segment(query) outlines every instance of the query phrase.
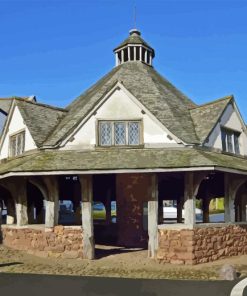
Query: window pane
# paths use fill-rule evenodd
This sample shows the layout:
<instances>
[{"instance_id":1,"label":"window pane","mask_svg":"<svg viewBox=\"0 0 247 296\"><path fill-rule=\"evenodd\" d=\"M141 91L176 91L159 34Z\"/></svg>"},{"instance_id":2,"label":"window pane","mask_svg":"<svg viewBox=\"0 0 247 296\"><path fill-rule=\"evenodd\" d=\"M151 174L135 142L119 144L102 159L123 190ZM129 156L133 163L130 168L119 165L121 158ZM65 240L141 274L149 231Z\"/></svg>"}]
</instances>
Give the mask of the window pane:
<instances>
[{"instance_id":1,"label":"window pane","mask_svg":"<svg viewBox=\"0 0 247 296\"><path fill-rule=\"evenodd\" d=\"M16 155L19 155L23 153L23 143L24 143L23 139L24 141L23 137L23 133L19 133L21 134L18 134L16 138L17 144L17 148Z\"/></svg>"},{"instance_id":2,"label":"window pane","mask_svg":"<svg viewBox=\"0 0 247 296\"><path fill-rule=\"evenodd\" d=\"M100 125L100 145L103 145L108 146L112 144L112 140L110 139L112 139L111 130L111 123L109 122L101 122Z\"/></svg>"},{"instance_id":3,"label":"window pane","mask_svg":"<svg viewBox=\"0 0 247 296\"><path fill-rule=\"evenodd\" d=\"M235 152L236 154L240 154L239 143L239 135L235 133L234 134L234 144Z\"/></svg>"},{"instance_id":4,"label":"window pane","mask_svg":"<svg viewBox=\"0 0 247 296\"><path fill-rule=\"evenodd\" d=\"M139 123L137 122L130 122L129 125L128 138L129 136L129 145L139 145L139 136L140 138Z\"/></svg>"},{"instance_id":5,"label":"window pane","mask_svg":"<svg viewBox=\"0 0 247 296\"><path fill-rule=\"evenodd\" d=\"M226 151L226 132L223 128L221 131L222 143L222 150L225 151Z\"/></svg>"},{"instance_id":6,"label":"window pane","mask_svg":"<svg viewBox=\"0 0 247 296\"><path fill-rule=\"evenodd\" d=\"M16 154L16 137L11 137L10 143L11 147L11 156L15 156Z\"/></svg>"},{"instance_id":7,"label":"window pane","mask_svg":"<svg viewBox=\"0 0 247 296\"><path fill-rule=\"evenodd\" d=\"M126 138L125 123L121 122L117 122L113 125L115 125L115 145L125 145L126 143Z\"/></svg>"},{"instance_id":8,"label":"window pane","mask_svg":"<svg viewBox=\"0 0 247 296\"><path fill-rule=\"evenodd\" d=\"M227 144L228 152L234 153L233 152L233 146L232 137L232 133L227 131Z\"/></svg>"}]
</instances>

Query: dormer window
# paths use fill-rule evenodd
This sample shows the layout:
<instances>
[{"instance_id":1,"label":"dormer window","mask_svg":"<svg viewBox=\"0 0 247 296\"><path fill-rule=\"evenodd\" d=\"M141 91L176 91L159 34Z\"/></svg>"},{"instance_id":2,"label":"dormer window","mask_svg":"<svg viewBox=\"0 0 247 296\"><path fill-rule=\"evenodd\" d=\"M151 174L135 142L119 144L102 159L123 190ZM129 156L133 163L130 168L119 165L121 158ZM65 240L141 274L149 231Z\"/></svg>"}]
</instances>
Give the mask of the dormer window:
<instances>
[{"instance_id":1,"label":"dormer window","mask_svg":"<svg viewBox=\"0 0 247 296\"><path fill-rule=\"evenodd\" d=\"M221 128L222 146L222 150L226 152L237 154L240 154L239 141L240 132L235 131L230 129L225 128Z\"/></svg>"},{"instance_id":2,"label":"dormer window","mask_svg":"<svg viewBox=\"0 0 247 296\"><path fill-rule=\"evenodd\" d=\"M129 121L123 120L125 121L99 121L98 125L99 139L99 146L137 146L141 144L141 121Z\"/></svg>"},{"instance_id":3,"label":"dormer window","mask_svg":"<svg viewBox=\"0 0 247 296\"><path fill-rule=\"evenodd\" d=\"M12 156L17 156L23 154L24 150L25 142L25 132L23 131L11 136L10 135L9 146L9 154L12 158Z\"/></svg>"}]
</instances>

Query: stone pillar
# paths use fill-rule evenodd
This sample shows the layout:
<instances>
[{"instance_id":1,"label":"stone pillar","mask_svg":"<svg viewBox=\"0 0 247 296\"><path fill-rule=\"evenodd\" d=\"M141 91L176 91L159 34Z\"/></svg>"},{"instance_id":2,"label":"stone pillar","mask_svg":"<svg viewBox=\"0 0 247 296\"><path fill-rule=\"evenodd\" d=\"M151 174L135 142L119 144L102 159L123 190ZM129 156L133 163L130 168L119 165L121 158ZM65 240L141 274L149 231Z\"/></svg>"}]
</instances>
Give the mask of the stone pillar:
<instances>
[{"instance_id":1,"label":"stone pillar","mask_svg":"<svg viewBox=\"0 0 247 296\"><path fill-rule=\"evenodd\" d=\"M93 196L93 184L92 175L80 175L79 177L81 186L82 202L82 216L83 238L83 258L88 259L94 259L95 256L94 251L94 239L93 218L92 206Z\"/></svg>"},{"instance_id":2,"label":"stone pillar","mask_svg":"<svg viewBox=\"0 0 247 296\"><path fill-rule=\"evenodd\" d=\"M193 172L187 172L185 173L184 188L184 197L185 201L184 206L184 223L189 226L193 226L196 222L195 209L195 205L194 186L194 178Z\"/></svg>"},{"instance_id":3,"label":"stone pillar","mask_svg":"<svg viewBox=\"0 0 247 296\"><path fill-rule=\"evenodd\" d=\"M48 199L46 200L45 204L45 210L46 208L45 215L45 227L49 228L53 227L58 224L59 206L59 194L58 181L56 176L45 176L44 178L44 182L47 188Z\"/></svg>"},{"instance_id":4,"label":"stone pillar","mask_svg":"<svg viewBox=\"0 0 247 296\"><path fill-rule=\"evenodd\" d=\"M152 65L152 54L150 52L150 55L149 64Z\"/></svg>"},{"instance_id":5,"label":"stone pillar","mask_svg":"<svg viewBox=\"0 0 247 296\"><path fill-rule=\"evenodd\" d=\"M142 61L142 46L140 46L139 51L140 61Z\"/></svg>"},{"instance_id":6,"label":"stone pillar","mask_svg":"<svg viewBox=\"0 0 247 296\"><path fill-rule=\"evenodd\" d=\"M28 223L27 204L27 200L26 181L24 178L22 181L18 182L18 186L16 183L18 190L16 190L16 218L17 226L21 226L29 224Z\"/></svg>"},{"instance_id":7,"label":"stone pillar","mask_svg":"<svg viewBox=\"0 0 247 296\"><path fill-rule=\"evenodd\" d=\"M148 243L148 257L153 258L155 258L157 253L158 247L158 178L157 174L152 174L151 178L150 199L148 202L148 234L149 238Z\"/></svg>"},{"instance_id":8,"label":"stone pillar","mask_svg":"<svg viewBox=\"0 0 247 296\"><path fill-rule=\"evenodd\" d=\"M132 60L131 59L130 48L128 45L127 49L128 53L128 61Z\"/></svg>"}]
</instances>

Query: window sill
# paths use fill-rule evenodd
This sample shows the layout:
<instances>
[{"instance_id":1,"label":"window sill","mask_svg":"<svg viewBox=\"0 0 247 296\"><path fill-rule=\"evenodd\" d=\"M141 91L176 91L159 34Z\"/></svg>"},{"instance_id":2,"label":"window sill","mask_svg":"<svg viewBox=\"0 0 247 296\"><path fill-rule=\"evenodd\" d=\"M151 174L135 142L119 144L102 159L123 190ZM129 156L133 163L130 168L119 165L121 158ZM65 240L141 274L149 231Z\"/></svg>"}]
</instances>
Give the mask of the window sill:
<instances>
[{"instance_id":1,"label":"window sill","mask_svg":"<svg viewBox=\"0 0 247 296\"><path fill-rule=\"evenodd\" d=\"M108 149L110 150L125 149L142 149L144 148L144 144L140 145L121 145L117 146L119 145L113 146L95 146L95 149L98 150L104 150Z\"/></svg>"}]
</instances>

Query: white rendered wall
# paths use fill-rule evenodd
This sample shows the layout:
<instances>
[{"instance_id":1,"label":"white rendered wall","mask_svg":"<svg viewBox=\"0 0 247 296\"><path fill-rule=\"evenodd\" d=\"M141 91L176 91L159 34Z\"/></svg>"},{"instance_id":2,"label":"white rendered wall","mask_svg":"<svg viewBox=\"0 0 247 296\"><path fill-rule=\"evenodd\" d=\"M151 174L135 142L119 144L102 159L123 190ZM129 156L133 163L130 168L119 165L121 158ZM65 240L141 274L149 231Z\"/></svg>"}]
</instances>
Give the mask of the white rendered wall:
<instances>
[{"instance_id":1,"label":"white rendered wall","mask_svg":"<svg viewBox=\"0 0 247 296\"><path fill-rule=\"evenodd\" d=\"M3 144L0 153L0 159L7 158L9 155L9 137L14 134L19 132L25 130L25 144L24 151L33 150L31 149L36 149L37 147L27 127L24 122L20 112L17 106L16 105L10 122L9 125L7 134L5 136Z\"/></svg>"},{"instance_id":2,"label":"white rendered wall","mask_svg":"<svg viewBox=\"0 0 247 296\"><path fill-rule=\"evenodd\" d=\"M240 154L245 155L247 155L247 137L246 133L243 132L242 127L243 127L237 113L234 109L232 105L233 104L229 104L222 116L220 120L217 124L210 136L208 142L204 145L211 147L219 149L222 149L221 130L221 126L238 131L242 134L240 136L239 138Z\"/></svg>"},{"instance_id":3,"label":"white rendered wall","mask_svg":"<svg viewBox=\"0 0 247 296\"><path fill-rule=\"evenodd\" d=\"M74 136L73 141L67 143L62 149L90 149L94 148L97 143L97 136L96 132L97 128L97 120L143 120L143 137L144 143L146 147L160 147L170 145L177 145L175 140L167 138L168 134L164 129L161 124L152 119L149 115L141 113L142 109L121 89L114 92L107 100L97 111L97 113L90 118L77 132Z\"/></svg>"}]
</instances>

